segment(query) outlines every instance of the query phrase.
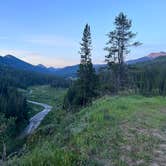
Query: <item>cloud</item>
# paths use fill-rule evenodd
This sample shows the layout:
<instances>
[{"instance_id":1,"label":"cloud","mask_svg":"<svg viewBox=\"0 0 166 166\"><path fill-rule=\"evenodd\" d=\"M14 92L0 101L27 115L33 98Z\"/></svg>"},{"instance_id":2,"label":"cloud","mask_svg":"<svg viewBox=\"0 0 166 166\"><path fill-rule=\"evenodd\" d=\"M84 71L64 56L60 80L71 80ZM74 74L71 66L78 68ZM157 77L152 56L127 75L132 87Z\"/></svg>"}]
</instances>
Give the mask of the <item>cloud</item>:
<instances>
[{"instance_id":1,"label":"cloud","mask_svg":"<svg viewBox=\"0 0 166 166\"><path fill-rule=\"evenodd\" d=\"M25 41L33 44L43 45L44 46L63 47L77 47L78 43L71 39L65 37L59 36L43 35L41 36L36 36L30 37Z\"/></svg>"}]
</instances>

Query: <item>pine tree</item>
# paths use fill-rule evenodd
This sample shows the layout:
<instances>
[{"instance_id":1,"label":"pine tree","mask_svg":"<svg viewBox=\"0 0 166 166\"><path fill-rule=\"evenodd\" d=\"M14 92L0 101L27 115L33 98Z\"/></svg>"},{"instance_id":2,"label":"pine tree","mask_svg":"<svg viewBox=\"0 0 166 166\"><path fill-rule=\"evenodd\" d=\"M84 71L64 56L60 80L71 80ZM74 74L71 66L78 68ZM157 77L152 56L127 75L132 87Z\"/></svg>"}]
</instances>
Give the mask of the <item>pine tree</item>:
<instances>
[{"instance_id":1,"label":"pine tree","mask_svg":"<svg viewBox=\"0 0 166 166\"><path fill-rule=\"evenodd\" d=\"M80 89L81 101L81 105L85 105L90 102L91 102L92 98L96 96L97 81L97 77L94 69L93 66L91 59L91 55L92 45L90 27L87 23L86 25L83 33L82 42L79 44L81 45L80 52L79 52L81 56L81 61L79 67L78 74L78 78Z\"/></svg>"},{"instance_id":2,"label":"pine tree","mask_svg":"<svg viewBox=\"0 0 166 166\"><path fill-rule=\"evenodd\" d=\"M127 17L124 13L120 13L115 19L115 23L114 21L115 26L115 30L111 31L108 35L109 40L107 43L107 47L104 49L109 52L105 59L108 64L109 68L111 68L115 71L116 77L117 78L116 85L118 90L123 87L125 83L125 79L127 78L127 71L126 66L124 62L125 56L129 54L130 52L129 47L133 46L137 46L141 44L138 42L132 42L132 40L136 35L136 33L134 33L130 30L132 26L132 21L129 19Z\"/></svg>"},{"instance_id":3,"label":"pine tree","mask_svg":"<svg viewBox=\"0 0 166 166\"><path fill-rule=\"evenodd\" d=\"M67 110L77 110L77 108L81 106L85 106L86 104L91 103L93 98L96 97L97 93L98 82L98 78L95 72L95 70L92 63L91 56L92 45L90 44L92 43L91 38L90 27L87 23L86 25L83 33L82 42L79 44L81 45L80 52L81 58L79 67L78 72L78 79L74 83L69 89L67 95L65 96L64 103L63 107Z\"/></svg>"}]
</instances>

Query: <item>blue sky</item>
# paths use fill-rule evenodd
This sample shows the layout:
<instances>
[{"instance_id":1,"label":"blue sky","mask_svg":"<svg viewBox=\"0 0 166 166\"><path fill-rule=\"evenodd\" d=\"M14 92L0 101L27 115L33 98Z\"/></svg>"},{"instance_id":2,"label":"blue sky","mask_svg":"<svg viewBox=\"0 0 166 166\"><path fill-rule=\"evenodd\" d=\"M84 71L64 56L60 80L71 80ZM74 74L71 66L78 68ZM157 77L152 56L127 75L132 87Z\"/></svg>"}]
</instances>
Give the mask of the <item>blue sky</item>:
<instances>
[{"instance_id":1,"label":"blue sky","mask_svg":"<svg viewBox=\"0 0 166 166\"><path fill-rule=\"evenodd\" d=\"M144 56L152 52L166 51L166 0L1 0L0 5L0 55L12 54L33 64L37 64L41 63L48 66L55 66L55 67L75 64L79 62L80 57L78 53L79 49L79 43L81 39L83 29L85 24L89 23L91 27L93 46L93 63L103 63L106 52L103 49L107 40L106 34L113 29L113 22L116 15L122 11L128 15L133 21L133 31L138 33L137 40L141 41L143 45L137 48L133 48L130 54L126 59L134 59L138 57Z\"/></svg>"}]
</instances>

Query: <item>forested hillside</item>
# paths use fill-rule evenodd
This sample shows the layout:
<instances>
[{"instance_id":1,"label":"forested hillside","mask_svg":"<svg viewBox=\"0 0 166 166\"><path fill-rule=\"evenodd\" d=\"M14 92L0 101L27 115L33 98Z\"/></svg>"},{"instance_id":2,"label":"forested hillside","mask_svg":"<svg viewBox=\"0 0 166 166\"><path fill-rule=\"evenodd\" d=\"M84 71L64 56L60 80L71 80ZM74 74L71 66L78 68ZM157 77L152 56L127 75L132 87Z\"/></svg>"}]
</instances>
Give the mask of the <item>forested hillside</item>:
<instances>
[{"instance_id":1,"label":"forested hillside","mask_svg":"<svg viewBox=\"0 0 166 166\"><path fill-rule=\"evenodd\" d=\"M148 62L140 63L129 67L130 72L132 81L135 85L138 90L141 94L150 95L161 95L165 96L166 94L166 57L158 57L158 58L152 61Z\"/></svg>"},{"instance_id":2,"label":"forested hillside","mask_svg":"<svg viewBox=\"0 0 166 166\"><path fill-rule=\"evenodd\" d=\"M18 135L23 128L27 125L29 120L28 113L30 108L28 108L27 103L25 96L21 93L15 88L0 84L0 155L4 161L6 158L7 154L11 153L16 147L14 146L17 146L16 140L15 140Z\"/></svg>"},{"instance_id":3,"label":"forested hillside","mask_svg":"<svg viewBox=\"0 0 166 166\"><path fill-rule=\"evenodd\" d=\"M54 86L58 86L67 87L69 86L68 80L65 79L58 76L53 75L51 74L47 74L31 71L24 70L20 69L21 70L17 69L7 66L3 65L0 64L0 84L5 84L9 86L13 86L23 88L25 88L29 86L36 85L53 84Z\"/></svg>"}]
</instances>

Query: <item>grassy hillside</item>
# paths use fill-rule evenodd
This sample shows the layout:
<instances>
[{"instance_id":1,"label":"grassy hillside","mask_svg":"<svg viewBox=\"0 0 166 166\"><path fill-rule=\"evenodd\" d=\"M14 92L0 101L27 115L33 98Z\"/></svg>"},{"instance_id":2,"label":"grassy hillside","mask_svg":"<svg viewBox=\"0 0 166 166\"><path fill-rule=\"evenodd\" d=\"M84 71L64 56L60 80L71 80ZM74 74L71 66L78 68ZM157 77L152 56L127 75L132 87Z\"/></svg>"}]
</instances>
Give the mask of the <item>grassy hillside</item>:
<instances>
[{"instance_id":1,"label":"grassy hillside","mask_svg":"<svg viewBox=\"0 0 166 166\"><path fill-rule=\"evenodd\" d=\"M34 134L30 137L28 139L23 155L18 157L17 156L10 160L7 165L42 166L59 165L57 166L84 165L111 165L116 166L139 165L150 165L150 163L162 163L165 157L166 148L166 100L162 97L154 97L148 98L140 96L116 96L114 97L106 96L93 102L91 106L83 109L78 113L73 114L64 112L60 107L66 90L49 89L51 88L45 86L43 87L34 87L32 95L30 98L34 100L44 102L54 106L54 109L48 115ZM58 108L55 104L59 104Z\"/></svg>"}]
</instances>

